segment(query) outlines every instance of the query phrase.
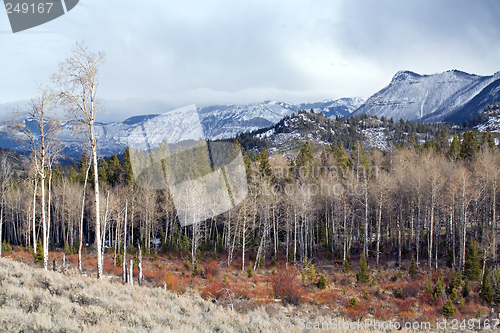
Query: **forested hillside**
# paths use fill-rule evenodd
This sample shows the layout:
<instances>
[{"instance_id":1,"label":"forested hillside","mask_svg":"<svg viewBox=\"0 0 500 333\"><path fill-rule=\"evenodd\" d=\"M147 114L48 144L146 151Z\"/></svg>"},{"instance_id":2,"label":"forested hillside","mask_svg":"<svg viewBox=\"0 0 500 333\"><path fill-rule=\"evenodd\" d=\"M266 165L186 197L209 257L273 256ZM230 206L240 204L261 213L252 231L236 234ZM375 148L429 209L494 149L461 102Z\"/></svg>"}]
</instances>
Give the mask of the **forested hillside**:
<instances>
[{"instance_id":1,"label":"forested hillside","mask_svg":"<svg viewBox=\"0 0 500 333\"><path fill-rule=\"evenodd\" d=\"M250 193L242 204L231 211L204 222L194 237L190 228L181 228L177 222L175 208L166 190L148 190L135 186L128 149L123 164L116 156L101 161L98 172L102 187L102 215L107 218L103 239L109 247L118 246L122 238L125 202L128 202L128 237L132 246L143 245L147 252L156 250L175 251L181 249L183 237L188 236L191 244L203 251L223 251L229 254L228 265L235 253L259 261L272 258L304 262L324 251L337 258L364 251L369 258L377 258L382 249L389 247L394 258L400 261L414 256L419 264L424 259L427 266L438 265L440 259L450 255L453 267L462 268L469 238L477 239L481 251L492 263L497 261L496 231L499 151L490 132L485 132L479 137L469 131L454 136L450 144L444 132L437 134L432 141L410 145L399 144L390 151L364 150L359 141L352 143L350 149L344 149L342 138L350 137L347 133L331 143L318 146L306 141L293 159L286 159L278 153L269 156L265 149L255 155L253 160L244 156ZM52 173L49 204L50 240L52 247L78 247L82 192L89 158L83 155L79 166L63 172L56 166ZM39 231L38 197L34 191L32 177L26 178L3 174L3 240L15 245L34 247ZM91 209L92 196L88 195L83 211L83 243L91 245L94 240ZM345 123L367 120L354 118ZM94 177L89 176L89 187ZM37 201L33 207L34 193ZM330 132L330 138L337 138Z\"/></svg>"},{"instance_id":2,"label":"forested hillside","mask_svg":"<svg viewBox=\"0 0 500 333\"><path fill-rule=\"evenodd\" d=\"M488 273L498 263L498 206L500 150L492 133L475 131L455 132L450 140L450 126L443 124L420 124L376 118L363 115L345 119L330 120L320 114L302 111L263 131L239 136L231 151L221 151L208 157L203 154L203 142L186 151L182 149L162 167L195 168L176 177L198 178L223 165L224 155L234 155L241 141L249 193L242 202L229 211L192 225L182 226L169 188L148 189L138 186L132 163L134 151L128 147L122 155L100 160L97 174L101 190L101 227L105 272L121 272L127 252L133 257L135 268L140 260L137 253L150 257L155 265L144 264L146 280L153 284L166 282L169 289L179 290L179 282L174 282L171 269L185 277L186 270L210 280L211 276L224 281L199 286L199 282L190 282L193 287L198 285L206 298L224 299L217 288L228 288L240 297L256 300L275 296L284 302L300 304L308 297L322 304L340 304L340 313L354 319L374 311L376 318L385 318L385 312L371 310L370 301L359 307L350 304L358 287L350 282L351 267L355 262L357 283L371 283L365 296L393 293L397 299L411 297L411 304L419 304L415 311L431 306L421 318L434 318L437 311L448 316L444 300L450 299L463 308L464 300L473 302L460 313L467 316L480 303L487 306L500 300L500 274L496 269ZM69 257L79 252L96 254L93 205L94 172L85 153L78 165L62 167L56 165L47 173L45 187L48 241L56 258L62 250ZM38 173L14 173L6 159L0 177L3 252L28 249L37 261L42 261L41 186ZM391 280L396 281L408 267L411 278L419 273L432 274L426 281L421 274L413 283L409 280L399 289L389 282L384 272L391 267L402 269ZM370 147L367 133L377 127L386 133L386 150ZM301 287L322 289L339 281L343 297L324 299L333 295L312 292L309 297ZM231 268L247 273L249 278L261 275L254 283L265 291L248 295L246 284ZM88 259L74 258L83 272L90 270ZM277 278L269 277L264 269L279 267ZM293 135L277 144L277 136L291 133ZM447 292L440 291L443 277L448 284ZM159 256L167 262L172 261L170 267L156 261ZM454 288L462 293L463 298L452 297ZM217 273L221 267L228 269L223 278ZM284 263L297 267L292 271L283 267ZM292 290L279 288L284 284L294 286ZM400 305L391 301L386 310ZM235 282L227 282L230 271ZM429 293L435 293L432 301L427 300ZM208 147L215 147L218 142L209 142ZM174 263L185 261L181 268ZM322 274L316 275L314 264ZM219 260L212 265L207 259ZM302 284L295 279L302 275ZM438 273L444 268L449 274Z\"/></svg>"}]
</instances>

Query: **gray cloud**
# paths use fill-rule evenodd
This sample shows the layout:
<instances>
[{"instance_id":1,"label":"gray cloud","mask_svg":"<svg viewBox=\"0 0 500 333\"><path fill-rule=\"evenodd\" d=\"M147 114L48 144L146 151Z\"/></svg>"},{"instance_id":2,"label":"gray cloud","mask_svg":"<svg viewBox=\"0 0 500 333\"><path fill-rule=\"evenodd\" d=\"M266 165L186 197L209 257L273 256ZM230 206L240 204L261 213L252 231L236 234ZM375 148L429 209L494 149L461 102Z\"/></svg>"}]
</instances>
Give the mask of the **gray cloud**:
<instances>
[{"instance_id":1,"label":"gray cloud","mask_svg":"<svg viewBox=\"0 0 500 333\"><path fill-rule=\"evenodd\" d=\"M238 2L228 0L168 2L159 0L147 2L86 0L68 14L47 24L20 34L4 33L10 28L4 22L0 23L2 50L0 58L3 67L0 73L0 104L29 98L37 92L35 82L45 82L57 68L57 64L66 57L75 41L84 40L94 50L106 50L108 62L103 66L100 95L106 102L109 112L103 114L102 120L122 119L135 114L162 112L162 108L175 108L195 103L199 106L211 104L246 103L272 99L293 102L302 102L351 96L367 97L384 86L398 69L408 69L423 73L432 73L454 68L485 75L498 71L500 22L493 17L500 9L498 1L439 1L357 0L265 1L261 0Z\"/></svg>"}]
</instances>

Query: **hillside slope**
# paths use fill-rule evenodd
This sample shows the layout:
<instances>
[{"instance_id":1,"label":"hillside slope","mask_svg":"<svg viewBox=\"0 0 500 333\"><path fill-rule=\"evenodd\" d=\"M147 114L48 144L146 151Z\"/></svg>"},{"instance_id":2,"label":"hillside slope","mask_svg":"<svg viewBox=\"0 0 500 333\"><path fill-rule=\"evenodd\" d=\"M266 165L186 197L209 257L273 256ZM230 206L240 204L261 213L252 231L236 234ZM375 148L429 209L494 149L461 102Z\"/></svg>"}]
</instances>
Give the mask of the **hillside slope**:
<instances>
[{"instance_id":1,"label":"hillside slope","mask_svg":"<svg viewBox=\"0 0 500 333\"><path fill-rule=\"evenodd\" d=\"M400 71L394 75L389 85L372 96L353 113L358 115L363 113L380 117L384 116L388 118L416 121L436 122L445 119L453 122L455 113L463 110L464 106L491 84L496 81L500 80L500 71L491 76L482 76L470 74L456 70L451 70L442 73L431 75L422 75L409 71ZM482 110L480 106L477 110L469 110L470 115L462 114L461 118L466 117L470 118Z\"/></svg>"}]
</instances>

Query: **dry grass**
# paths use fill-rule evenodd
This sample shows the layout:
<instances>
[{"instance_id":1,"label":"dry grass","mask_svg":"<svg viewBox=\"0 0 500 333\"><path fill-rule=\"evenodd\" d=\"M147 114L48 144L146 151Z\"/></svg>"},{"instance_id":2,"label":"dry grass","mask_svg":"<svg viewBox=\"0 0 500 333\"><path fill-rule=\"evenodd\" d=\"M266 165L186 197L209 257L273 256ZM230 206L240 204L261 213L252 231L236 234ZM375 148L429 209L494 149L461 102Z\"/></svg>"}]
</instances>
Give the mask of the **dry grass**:
<instances>
[{"instance_id":1,"label":"dry grass","mask_svg":"<svg viewBox=\"0 0 500 333\"><path fill-rule=\"evenodd\" d=\"M2 258L0 264L0 323L2 332L215 332L252 332L261 331L265 332L300 331L297 327L290 326L291 322L286 317L279 313L270 319L264 308L260 307L244 315L233 312L229 309L218 306L197 296L178 296L161 288L152 288L124 285L113 283L106 279L100 281L89 277L71 276L30 268L23 264Z\"/></svg>"},{"instance_id":2,"label":"dry grass","mask_svg":"<svg viewBox=\"0 0 500 333\"><path fill-rule=\"evenodd\" d=\"M235 331L296 331L300 329L298 319L312 320L316 317L345 318L349 320L367 319L434 322L442 318L443 299L434 299L431 294L423 294L425 282L430 275L422 273L411 279L404 270L397 279L392 278L400 271L395 269L379 270L370 269L370 275L377 278L374 285L356 284L355 271L345 274L340 272L340 265L317 265L317 275L324 273L330 283L327 289L321 290L308 280L302 283L298 272L294 266L287 266L279 262L275 268L277 274L272 274L272 266L254 270L255 277L249 278L239 265L226 266L225 260L218 261L206 256L199 261L204 269L204 274L192 276L191 271L183 267L184 258L176 254L161 254L156 258L145 256L143 263L145 282L142 287L121 285L121 268L113 265L113 255L106 254L104 261L105 280L101 281L79 275L76 269L77 255L65 256L70 267L65 274L48 272L35 268L42 265L33 263L32 255L28 252L13 251L8 257L27 263L30 267L5 259L0 260L0 331L27 332L35 331L46 332L106 332L123 331L127 332L212 331L230 332ZM489 315L489 309L481 305L476 285L472 287L470 302L457 312L454 318L475 318L480 308L482 316ZM83 257L83 270L86 275L95 276L95 254L88 254ZM58 264L62 264L62 252L54 251L49 254L49 258L57 258ZM355 295L359 302L357 306L348 306L348 302ZM369 297L362 298L366 290ZM394 292L401 289L402 294Z\"/></svg>"}]
</instances>

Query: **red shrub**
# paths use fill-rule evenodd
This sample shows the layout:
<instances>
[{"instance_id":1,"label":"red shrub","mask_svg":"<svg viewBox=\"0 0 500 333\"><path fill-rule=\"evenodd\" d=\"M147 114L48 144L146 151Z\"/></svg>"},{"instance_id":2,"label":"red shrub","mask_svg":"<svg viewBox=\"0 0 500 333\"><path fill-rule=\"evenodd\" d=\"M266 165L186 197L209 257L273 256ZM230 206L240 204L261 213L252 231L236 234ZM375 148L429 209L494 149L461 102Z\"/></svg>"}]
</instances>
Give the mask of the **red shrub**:
<instances>
[{"instance_id":1,"label":"red shrub","mask_svg":"<svg viewBox=\"0 0 500 333\"><path fill-rule=\"evenodd\" d=\"M419 302L423 304L433 304L434 302L432 294L428 293L422 293L418 298Z\"/></svg>"},{"instance_id":2,"label":"red shrub","mask_svg":"<svg viewBox=\"0 0 500 333\"><path fill-rule=\"evenodd\" d=\"M353 320L361 320L368 315L369 311L369 307L368 302L364 301L358 301L358 305L350 307L348 306L341 310L341 314L342 313L347 317Z\"/></svg>"},{"instance_id":3,"label":"red shrub","mask_svg":"<svg viewBox=\"0 0 500 333\"><path fill-rule=\"evenodd\" d=\"M420 292L421 288L420 287L417 283L408 283L402 287L404 297L417 297Z\"/></svg>"},{"instance_id":4,"label":"red shrub","mask_svg":"<svg viewBox=\"0 0 500 333\"><path fill-rule=\"evenodd\" d=\"M411 311L415 303L415 299L413 298L408 298L404 299L395 299L395 301L397 308L402 312L406 312Z\"/></svg>"},{"instance_id":5,"label":"red shrub","mask_svg":"<svg viewBox=\"0 0 500 333\"><path fill-rule=\"evenodd\" d=\"M233 282L235 283L231 283L231 288L237 297L239 297L245 299L249 299L253 298L255 290L250 286L249 286L247 282Z\"/></svg>"},{"instance_id":6,"label":"red shrub","mask_svg":"<svg viewBox=\"0 0 500 333\"><path fill-rule=\"evenodd\" d=\"M188 285L188 281L187 281L177 274L173 274L169 273L170 274L165 275L160 282L160 285L166 284L167 289L178 294L183 294L186 290Z\"/></svg>"},{"instance_id":7,"label":"red shrub","mask_svg":"<svg viewBox=\"0 0 500 333\"><path fill-rule=\"evenodd\" d=\"M387 321L393 318L394 318L394 313L392 310L384 308L380 308L375 311L374 316L375 319L380 320Z\"/></svg>"},{"instance_id":8,"label":"red shrub","mask_svg":"<svg viewBox=\"0 0 500 333\"><path fill-rule=\"evenodd\" d=\"M207 265L205 268L205 270L207 278L211 277L209 276L217 277L219 273L220 267L218 262L213 260L211 260Z\"/></svg>"},{"instance_id":9,"label":"red shrub","mask_svg":"<svg viewBox=\"0 0 500 333\"><path fill-rule=\"evenodd\" d=\"M272 289L276 298L280 298L284 303L299 304L303 295L304 291L297 272L295 268L289 268L281 269L276 274L271 277L271 283Z\"/></svg>"},{"instance_id":10,"label":"red shrub","mask_svg":"<svg viewBox=\"0 0 500 333\"><path fill-rule=\"evenodd\" d=\"M211 283L204 287L202 292L201 293L201 297L204 299L215 299L220 300L225 298L229 296L232 292L229 288L225 283L217 282L213 282L215 283Z\"/></svg>"}]
</instances>

